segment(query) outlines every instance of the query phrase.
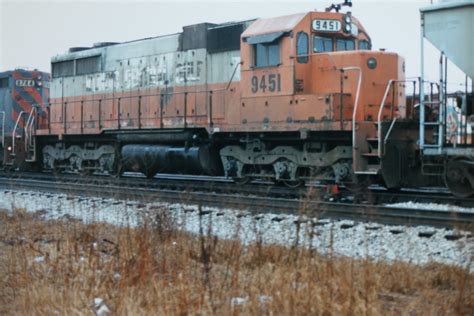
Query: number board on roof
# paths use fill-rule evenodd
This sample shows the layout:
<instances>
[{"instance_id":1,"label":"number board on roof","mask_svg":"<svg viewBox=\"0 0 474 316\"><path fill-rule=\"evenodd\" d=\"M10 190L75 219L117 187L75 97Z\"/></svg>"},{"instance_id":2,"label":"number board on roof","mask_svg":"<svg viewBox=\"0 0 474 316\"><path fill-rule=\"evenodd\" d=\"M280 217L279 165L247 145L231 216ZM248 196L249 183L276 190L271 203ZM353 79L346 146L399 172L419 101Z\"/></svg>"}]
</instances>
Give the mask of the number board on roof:
<instances>
[{"instance_id":1,"label":"number board on roof","mask_svg":"<svg viewBox=\"0 0 474 316\"><path fill-rule=\"evenodd\" d=\"M339 32L341 29L341 22L337 20L319 19L314 19L312 23L312 27L314 31L335 32Z\"/></svg>"},{"instance_id":2,"label":"number board on roof","mask_svg":"<svg viewBox=\"0 0 474 316\"><path fill-rule=\"evenodd\" d=\"M15 81L16 86L21 87L28 87L35 86L35 81L30 79L20 79Z\"/></svg>"}]
</instances>

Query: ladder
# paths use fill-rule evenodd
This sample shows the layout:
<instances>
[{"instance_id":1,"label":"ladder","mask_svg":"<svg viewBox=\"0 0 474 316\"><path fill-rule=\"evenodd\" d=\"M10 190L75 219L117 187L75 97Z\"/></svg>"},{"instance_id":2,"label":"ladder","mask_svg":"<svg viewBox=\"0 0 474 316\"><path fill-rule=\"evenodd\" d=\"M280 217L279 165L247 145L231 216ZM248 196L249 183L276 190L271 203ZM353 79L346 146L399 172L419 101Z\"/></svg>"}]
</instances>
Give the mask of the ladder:
<instances>
[{"instance_id":1,"label":"ladder","mask_svg":"<svg viewBox=\"0 0 474 316\"><path fill-rule=\"evenodd\" d=\"M434 151L438 154L442 154L444 146L444 130L445 126L444 117L444 107L442 99L439 101L428 101L420 102L419 107L420 105L419 146L423 154L427 151ZM429 175L438 176L443 174L444 166L443 164L438 162L422 159L421 162L422 163L421 170L424 175ZM426 119L425 111L428 104L438 109L438 115L435 121L430 121ZM428 128L432 130L435 141L433 142L427 143L425 138Z\"/></svg>"},{"instance_id":2,"label":"ladder","mask_svg":"<svg viewBox=\"0 0 474 316\"><path fill-rule=\"evenodd\" d=\"M436 149L438 155L443 154L443 149L445 142L445 137L446 101L445 97L447 94L446 78L447 74L447 58L442 51L441 53L440 62L440 75L439 84L437 84L438 90L438 101L432 101L432 86L430 83L430 96L427 102L425 99L425 93L424 80L420 85L420 104L419 136L419 147L423 154L425 153L425 149L430 150ZM432 105L437 106L438 112L438 118L434 121L427 121L425 113L426 105ZM437 127L437 140L433 143L426 143L425 141L426 127ZM443 74L443 66L445 69L446 74ZM422 72L423 74L423 67Z\"/></svg>"},{"instance_id":3,"label":"ladder","mask_svg":"<svg viewBox=\"0 0 474 316\"><path fill-rule=\"evenodd\" d=\"M439 154L441 154L444 146L444 128L445 124L444 119L444 112L445 108L444 103L442 99L439 101L428 101L420 102L419 106L420 106L420 132L419 146L422 151L429 148L437 149ZM438 118L434 121L427 121L426 118L426 112L425 114L426 105L435 105L438 109ZM437 130L437 137L435 142L427 143L425 140L425 136L428 128L433 128L434 126Z\"/></svg>"}]
</instances>

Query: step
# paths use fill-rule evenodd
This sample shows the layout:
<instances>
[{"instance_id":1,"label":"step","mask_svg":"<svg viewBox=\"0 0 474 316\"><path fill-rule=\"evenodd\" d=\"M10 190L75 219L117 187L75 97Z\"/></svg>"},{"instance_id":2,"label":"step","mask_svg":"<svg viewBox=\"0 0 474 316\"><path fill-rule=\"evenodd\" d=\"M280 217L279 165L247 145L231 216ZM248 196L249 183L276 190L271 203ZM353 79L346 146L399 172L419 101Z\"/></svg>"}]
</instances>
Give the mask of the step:
<instances>
[{"instance_id":1,"label":"step","mask_svg":"<svg viewBox=\"0 0 474 316\"><path fill-rule=\"evenodd\" d=\"M444 165L440 164L422 164L422 169L427 168L436 168L443 169L444 167Z\"/></svg>"},{"instance_id":2,"label":"step","mask_svg":"<svg viewBox=\"0 0 474 316\"><path fill-rule=\"evenodd\" d=\"M378 153L376 152L367 152L369 153L366 153L360 154L364 157L378 157Z\"/></svg>"},{"instance_id":3,"label":"step","mask_svg":"<svg viewBox=\"0 0 474 316\"><path fill-rule=\"evenodd\" d=\"M356 174L367 175L376 175L378 174L378 170L369 170L365 171L357 171L353 172Z\"/></svg>"},{"instance_id":4,"label":"step","mask_svg":"<svg viewBox=\"0 0 474 316\"><path fill-rule=\"evenodd\" d=\"M378 143L379 138L366 138L366 141L369 142L374 142Z\"/></svg>"},{"instance_id":5,"label":"step","mask_svg":"<svg viewBox=\"0 0 474 316\"><path fill-rule=\"evenodd\" d=\"M377 164L373 165L375 164L373 164L367 165L367 169L366 167L367 172L372 173L376 173L381 169L381 165Z\"/></svg>"},{"instance_id":6,"label":"step","mask_svg":"<svg viewBox=\"0 0 474 316\"><path fill-rule=\"evenodd\" d=\"M378 171L382 168L378 167L379 168L372 167L374 168L369 168L368 167L367 172L372 173L378 173Z\"/></svg>"}]
</instances>

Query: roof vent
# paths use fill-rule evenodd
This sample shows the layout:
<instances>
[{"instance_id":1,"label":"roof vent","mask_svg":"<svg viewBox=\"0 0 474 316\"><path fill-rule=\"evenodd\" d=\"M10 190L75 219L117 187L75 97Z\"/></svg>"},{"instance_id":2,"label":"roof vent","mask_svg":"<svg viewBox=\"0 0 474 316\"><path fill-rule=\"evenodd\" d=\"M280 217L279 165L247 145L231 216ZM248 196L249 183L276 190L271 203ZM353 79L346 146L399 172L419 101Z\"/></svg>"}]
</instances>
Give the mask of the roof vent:
<instances>
[{"instance_id":1,"label":"roof vent","mask_svg":"<svg viewBox=\"0 0 474 316\"><path fill-rule=\"evenodd\" d=\"M108 46L110 46L115 45L120 43L117 42L96 42L98 43L94 43L93 46L94 48L98 48Z\"/></svg>"},{"instance_id":2,"label":"roof vent","mask_svg":"<svg viewBox=\"0 0 474 316\"><path fill-rule=\"evenodd\" d=\"M89 47L73 47L69 48L69 53L72 53L81 51L86 50L91 48Z\"/></svg>"}]
</instances>

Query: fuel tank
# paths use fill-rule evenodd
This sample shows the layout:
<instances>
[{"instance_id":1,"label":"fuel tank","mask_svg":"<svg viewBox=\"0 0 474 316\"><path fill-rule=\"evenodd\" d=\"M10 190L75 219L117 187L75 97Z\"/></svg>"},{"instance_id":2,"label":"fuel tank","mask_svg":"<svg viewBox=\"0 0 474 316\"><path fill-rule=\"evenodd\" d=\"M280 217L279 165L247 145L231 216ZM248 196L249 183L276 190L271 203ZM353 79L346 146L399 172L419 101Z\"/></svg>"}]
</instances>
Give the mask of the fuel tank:
<instances>
[{"instance_id":1,"label":"fuel tank","mask_svg":"<svg viewBox=\"0 0 474 316\"><path fill-rule=\"evenodd\" d=\"M221 164L217 150L210 146L205 145L197 147L177 147L149 144L151 145L140 144L124 145L121 150L121 172L127 171L142 172L148 177L152 177L157 173L172 173L202 175L220 175L222 169Z\"/></svg>"}]
</instances>

